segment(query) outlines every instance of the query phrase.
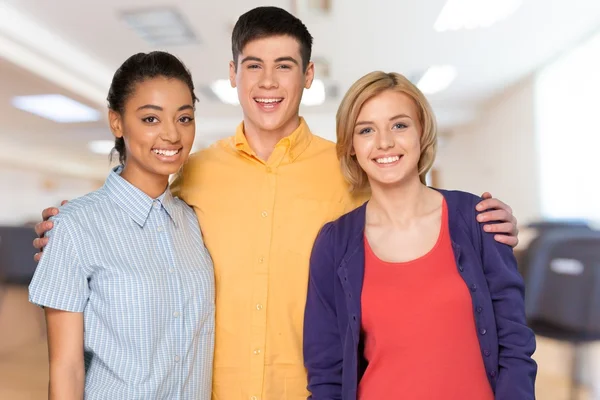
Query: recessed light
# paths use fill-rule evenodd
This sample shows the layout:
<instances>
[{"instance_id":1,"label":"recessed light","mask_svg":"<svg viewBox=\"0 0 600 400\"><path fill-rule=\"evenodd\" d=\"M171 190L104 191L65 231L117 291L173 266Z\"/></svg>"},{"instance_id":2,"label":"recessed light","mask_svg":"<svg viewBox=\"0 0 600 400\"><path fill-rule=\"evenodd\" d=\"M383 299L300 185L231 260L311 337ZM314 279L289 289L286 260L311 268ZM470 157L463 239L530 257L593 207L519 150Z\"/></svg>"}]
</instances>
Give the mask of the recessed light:
<instances>
[{"instance_id":1,"label":"recessed light","mask_svg":"<svg viewBox=\"0 0 600 400\"><path fill-rule=\"evenodd\" d=\"M56 94L49 95L16 96L12 100L12 105L17 108L56 122L63 123L91 122L100 120L101 115L99 111L76 101L65 96Z\"/></svg>"},{"instance_id":2,"label":"recessed light","mask_svg":"<svg viewBox=\"0 0 600 400\"><path fill-rule=\"evenodd\" d=\"M425 94L433 94L444 90L449 87L457 75L456 69L453 66L445 65L433 66L428 69L420 79L417 84L417 87Z\"/></svg>"},{"instance_id":3,"label":"recessed light","mask_svg":"<svg viewBox=\"0 0 600 400\"><path fill-rule=\"evenodd\" d=\"M506 18L515 12L522 5L522 0L447 0L434 25L434 29L439 32L464 29L488 28L497 22Z\"/></svg>"}]
</instances>

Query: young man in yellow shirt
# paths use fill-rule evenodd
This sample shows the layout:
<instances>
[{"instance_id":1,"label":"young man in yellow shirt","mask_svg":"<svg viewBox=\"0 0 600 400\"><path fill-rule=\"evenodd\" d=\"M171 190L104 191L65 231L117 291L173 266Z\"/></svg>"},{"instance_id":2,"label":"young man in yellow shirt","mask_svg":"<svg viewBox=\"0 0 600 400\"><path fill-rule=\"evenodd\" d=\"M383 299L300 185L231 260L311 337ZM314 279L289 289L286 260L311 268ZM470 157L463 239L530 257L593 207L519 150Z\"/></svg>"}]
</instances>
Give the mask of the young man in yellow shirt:
<instances>
[{"instance_id":1,"label":"young man in yellow shirt","mask_svg":"<svg viewBox=\"0 0 600 400\"><path fill-rule=\"evenodd\" d=\"M312 37L301 21L284 10L274 7L258 7L242 15L235 25L232 36L233 59L229 67L231 84L236 87L244 116L234 135L192 155L172 186L173 192L194 208L199 219L205 242L214 262L216 285L216 336L214 360L213 400L305 400L308 395L302 352L303 318L307 287L309 257L315 237L323 224L351 210L366 200L366 195L352 197L341 174L334 143L312 134L306 123L298 114L303 90L310 87L314 76L314 66L311 60ZM513 246L517 243L516 222L509 207L495 198L481 202L483 221L499 221L504 223L490 225L498 240ZM35 228L41 235L52 226L44 221ZM44 219L58 211L52 208L44 211ZM38 239L34 245L41 249L46 239Z\"/></svg>"}]
</instances>

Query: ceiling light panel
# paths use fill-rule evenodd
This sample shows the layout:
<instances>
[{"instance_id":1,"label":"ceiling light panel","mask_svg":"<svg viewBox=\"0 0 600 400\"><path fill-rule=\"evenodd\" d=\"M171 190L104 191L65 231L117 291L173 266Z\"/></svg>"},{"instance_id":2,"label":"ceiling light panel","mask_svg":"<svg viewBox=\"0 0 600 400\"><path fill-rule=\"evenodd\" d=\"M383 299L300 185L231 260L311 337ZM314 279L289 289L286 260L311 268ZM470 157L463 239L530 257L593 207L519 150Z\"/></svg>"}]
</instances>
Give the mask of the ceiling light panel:
<instances>
[{"instance_id":1,"label":"ceiling light panel","mask_svg":"<svg viewBox=\"0 0 600 400\"><path fill-rule=\"evenodd\" d=\"M15 108L22 110L59 123L70 123L93 122L100 120L101 116L99 111L62 95L54 94L48 94L44 95L18 96L13 98L11 102Z\"/></svg>"},{"instance_id":2,"label":"ceiling light panel","mask_svg":"<svg viewBox=\"0 0 600 400\"><path fill-rule=\"evenodd\" d=\"M172 8L154 8L149 9L121 12L121 19L144 40L153 46L182 45L199 43L199 41L188 23L183 18L179 12Z\"/></svg>"}]
</instances>

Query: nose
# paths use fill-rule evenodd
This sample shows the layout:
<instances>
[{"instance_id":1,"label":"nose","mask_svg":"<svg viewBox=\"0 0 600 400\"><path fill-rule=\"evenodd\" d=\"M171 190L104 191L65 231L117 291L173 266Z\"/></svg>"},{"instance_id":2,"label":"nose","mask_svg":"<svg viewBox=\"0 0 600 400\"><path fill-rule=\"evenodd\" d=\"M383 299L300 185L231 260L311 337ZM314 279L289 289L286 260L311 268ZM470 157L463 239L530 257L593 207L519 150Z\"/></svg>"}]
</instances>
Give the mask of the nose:
<instances>
[{"instance_id":1,"label":"nose","mask_svg":"<svg viewBox=\"0 0 600 400\"><path fill-rule=\"evenodd\" d=\"M180 141L181 135L179 131L176 123L172 121L168 121L162 126L164 127L162 131L160 136L164 141L172 143L176 143Z\"/></svg>"},{"instance_id":2,"label":"nose","mask_svg":"<svg viewBox=\"0 0 600 400\"><path fill-rule=\"evenodd\" d=\"M262 88L267 89L274 89L278 87L277 77L275 73L269 68L264 68L259 82L259 86Z\"/></svg>"},{"instance_id":3,"label":"nose","mask_svg":"<svg viewBox=\"0 0 600 400\"><path fill-rule=\"evenodd\" d=\"M377 133L377 145L378 149L382 150L386 150L390 148L394 147L395 144L393 138L393 133L387 130L379 130Z\"/></svg>"}]
</instances>

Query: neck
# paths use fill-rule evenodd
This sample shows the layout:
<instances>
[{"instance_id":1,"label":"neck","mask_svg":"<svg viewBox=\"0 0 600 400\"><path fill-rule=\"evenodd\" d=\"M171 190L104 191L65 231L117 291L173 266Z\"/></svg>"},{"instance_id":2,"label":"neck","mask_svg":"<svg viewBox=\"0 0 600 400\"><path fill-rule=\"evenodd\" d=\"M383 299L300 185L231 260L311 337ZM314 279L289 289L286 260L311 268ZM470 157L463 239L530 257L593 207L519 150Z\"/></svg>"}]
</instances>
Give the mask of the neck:
<instances>
[{"instance_id":1,"label":"neck","mask_svg":"<svg viewBox=\"0 0 600 400\"><path fill-rule=\"evenodd\" d=\"M168 176L145 173L141 171L136 171L136 169L128 166L127 162L120 176L131 184L145 193L151 198L154 199L163 194L168 186Z\"/></svg>"},{"instance_id":2,"label":"neck","mask_svg":"<svg viewBox=\"0 0 600 400\"><path fill-rule=\"evenodd\" d=\"M418 174L416 176L393 186L389 186L378 184L371 184L371 196L368 206L368 215L373 222L389 224L396 226L405 225L427 212L430 206L426 200L429 189L420 180Z\"/></svg>"},{"instance_id":3,"label":"neck","mask_svg":"<svg viewBox=\"0 0 600 400\"><path fill-rule=\"evenodd\" d=\"M285 137L289 136L300 126L300 119L298 115L287 123L283 125L280 129L274 130L266 130L260 128L245 118L244 121L244 133L250 147L261 160L268 160L279 141Z\"/></svg>"}]
</instances>

